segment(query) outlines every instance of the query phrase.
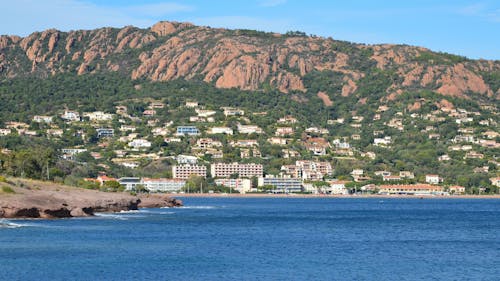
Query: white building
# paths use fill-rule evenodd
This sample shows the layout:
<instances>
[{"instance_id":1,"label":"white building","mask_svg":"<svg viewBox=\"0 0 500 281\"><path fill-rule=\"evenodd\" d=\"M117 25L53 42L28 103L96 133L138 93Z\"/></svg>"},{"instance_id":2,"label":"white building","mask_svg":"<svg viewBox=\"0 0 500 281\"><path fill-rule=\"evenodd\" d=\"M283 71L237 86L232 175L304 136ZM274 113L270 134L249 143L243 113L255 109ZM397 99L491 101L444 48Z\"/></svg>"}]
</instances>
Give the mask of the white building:
<instances>
[{"instance_id":1,"label":"white building","mask_svg":"<svg viewBox=\"0 0 500 281\"><path fill-rule=\"evenodd\" d=\"M155 178L142 178L141 183L145 188L151 192L179 192L185 186L186 182L185 180L177 179Z\"/></svg>"},{"instance_id":2,"label":"white building","mask_svg":"<svg viewBox=\"0 0 500 281\"><path fill-rule=\"evenodd\" d=\"M86 150L88 149L72 148L65 148L61 149L61 151L63 154L75 155L80 153L88 151Z\"/></svg>"},{"instance_id":3,"label":"white building","mask_svg":"<svg viewBox=\"0 0 500 281\"><path fill-rule=\"evenodd\" d=\"M197 105L199 105L197 101L186 101L185 106L189 108L195 108L199 106Z\"/></svg>"},{"instance_id":4,"label":"white building","mask_svg":"<svg viewBox=\"0 0 500 281\"><path fill-rule=\"evenodd\" d=\"M184 155L178 155L176 158L177 163L180 164L190 164L192 165L197 164L197 158L196 156Z\"/></svg>"},{"instance_id":5,"label":"white building","mask_svg":"<svg viewBox=\"0 0 500 281\"><path fill-rule=\"evenodd\" d=\"M223 178L221 179L215 179L216 186L217 185L219 185L231 188L232 189L237 190L239 193L244 194L250 191L252 187L250 179L240 179L242 178L234 179L227 179Z\"/></svg>"},{"instance_id":6,"label":"white building","mask_svg":"<svg viewBox=\"0 0 500 281\"><path fill-rule=\"evenodd\" d=\"M284 177L275 177L269 175L265 177L258 177L258 187L269 186L274 186L273 193L280 193L301 192L303 189L302 184L302 180L298 178Z\"/></svg>"},{"instance_id":7,"label":"white building","mask_svg":"<svg viewBox=\"0 0 500 281\"><path fill-rule=\"evenodd\" d=\"M101 111L97 111L93 112L87 112L83 113L84 118L85 117L88 117L90 121L109 121L113 119L113 114L105 113Z\"/></svg>"},{"instance_id":8,"label":"white building","mask_svg":"<svg viewBox=\"0 0 500 281\"><path fill-rule=\"evenodd\" d=\"M338 195L343 195L348 194L348 191L346 187L345 188L346 181L331 181L330 180L329 185L325 190L326 193Z\"/></svg>"},{"instance_id":9,"label":"white building","mask_svg":"<svg viewBox=\"0 0 500 281\"><path fill-rule=\"evenodd\" d=\"M277 127L276 130L275 135L278 136L283 136L290 135L294 133L294 129L291 127Z\"/></svg>"},{"instance_id":10,"label":"white building","mask_svg":"<svg viewBox=\"0 0 500 281\"><path fill-rule=\"evenodd\" d=\"M146 189L151 192L178 192L184 187L186 182L183 180L176 179L156 178L148 178L126 177L122 177L117 181L124 186L127 191L132 191L136 190L138 186L142 186Z\"/></svg>"},{"instance_id":11,"label":"white building","mask_svg":"<svg viewBox=\"0 0 500 281\"><path fill-rule=\"evenodd\" d=\"M67 121L80 121L80 116L78 112L74 111L70 111L66 110L61 116L61 118Z\"/></svg>"},{"instance_id":12,"label":"white building","mask_svg":"<svg viewBox=\"0 0 500 281\"><path fill-rule=\"evenodd\" d=\"M244 115L244 110L239 109L230 107L222 107L224 114L226 117L229 116L237 116Z\"/></svg>"},{"instance_id":13,"label":"white building","mask_svg":"<svg viewBox=\"0 0 500 281\"><path fill-rule=\"evenodd\" d=\"M198 117L204 117L204 118L212 116L216 114L216 111L212 110L205 110L199 109L195 109L195 113L196 112Z\"/></svg>"},{"instance_id":14,"label":"white building","mask_svg":"<svg viewBox=\"0 0 500 281\"><path fill-rule=\"evenodd\" d=\"M439 175L431 174L427 174L426 177L425 181L430 184L438 184L442 182L443 180Z\"/></svg>"},{"instance_id":15,"label":"white building","mask_svg":"<svg viewBox=\"0 0 500 281\"><path fill-rule=\"evenodd\" d=\"M147 148L151 147L152 143L147 140L143 139L135 139L128 143L128 146L138 149L139 148Z\"/></svg>"},{"instance_id":16,"label":"white building","mask_svg":"<svg viewBox=\"0 0 500 281\"><path fill-rule=\"evenodd\" d=\"M238 124L238 132L242 134L253 134L251 133L259 134L263 133L263 130L259 127L255 125L244 125Z\"/></svg>"},{"instance_id":17,"label":"white building","mask_svg":"<svg viewBox=\"0 0 500 281\"><path fill-rule=\"evenodd\" d=\"M0 135L5 136L11 134L12 130L11 132L11 129L7 129L3 128L1 129L0 130Z\"/></svg>"},{"instance_id":18,"label":"white building","mask_svg":"<svg viewBox=\"0 0 500 281\"><path fill-rule=\"evenodd\" d=\"M233 130L231 128L227 127L213 127L209 129L209 134L222 134L233 135Z\"/></svg>"},{"instance_id":19,"label":"white building","mask_svg":"<svg viewBox=\"0 0 500 281\"><path fill-rule=\"evenodd\" d=\"M33 119L34 122L43 123L52 123L53 121L53 117L51 116L42 116L36 115L38 116L34 116Z\"/></svg>"},{"instance_id":20,"label":"white building","mask_svg":"<svg viewBox=\"0 0 500 281\"><path fill-rule=\"evenodd\" d=\"M387 136L383 138L375 138L374 141L374 145L379 146L387 146L391 144L392 142L391 137L389 136Z\"/></svg>"}]
</instances>

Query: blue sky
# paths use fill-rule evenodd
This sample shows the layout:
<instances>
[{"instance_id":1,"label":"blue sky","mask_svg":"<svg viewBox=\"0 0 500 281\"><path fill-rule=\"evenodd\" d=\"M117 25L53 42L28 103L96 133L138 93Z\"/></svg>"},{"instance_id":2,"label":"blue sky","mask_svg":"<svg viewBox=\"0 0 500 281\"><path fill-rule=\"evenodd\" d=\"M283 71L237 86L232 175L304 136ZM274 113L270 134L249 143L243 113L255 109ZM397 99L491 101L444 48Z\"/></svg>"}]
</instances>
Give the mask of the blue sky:
<instances>
[{"instance_id":1,"label":"blue sky","mask_svg":"<svg viewBox=\"0 0 500 281\"><path fill-rule=\"evenodd\" d=\"M218 0L174 0L170 1L154 0L133 1L121 0L0 0L2 15L0 19L0 34L12 34L25 36L33 32L53 28L65 31L80 29L90 29L106 26L120 27L131 25L147 28L159 20L188 21L198 25L217 27L254 29L265 31L284 32L290 30L299 30L308 33L341 40L372 44L383 43L405 44L423 46L434 50L462 55L472 58L500 59L500 0L387 0L383 1L369 0Z\"/></svg>"}]
</instances>

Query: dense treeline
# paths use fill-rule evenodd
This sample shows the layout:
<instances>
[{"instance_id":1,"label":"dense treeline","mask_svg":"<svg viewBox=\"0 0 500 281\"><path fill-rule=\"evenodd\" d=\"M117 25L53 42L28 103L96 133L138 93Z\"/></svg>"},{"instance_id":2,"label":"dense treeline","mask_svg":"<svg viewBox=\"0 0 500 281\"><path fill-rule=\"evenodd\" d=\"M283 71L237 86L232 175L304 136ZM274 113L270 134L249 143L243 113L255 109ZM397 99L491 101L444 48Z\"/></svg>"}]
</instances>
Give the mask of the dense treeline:
<instances>
[{"instance_id":1,"label":"dense treeline","mask_svg":"<svg viewBox=\"0 0 500 281\"><path fill-rule=\"evenodd\" d=\"M139 117L153 99L161 101L168 106L157 110L157 119L163 123L172 121L174 126L187 124L194 111L183 106L188 100L197 100L204 108L218 110L216 117L223 125L235 129L240 119L221 115L220 106L230 106L244 109L252 123L264 129L267 135L247 137L258 140L263 158L240 159L240 149L227 146L233 138L228 136L211 136L223 143L224 161L256 162L265 164L266 173L278 174L282 165L294 163L294 159L283 159L282 147L267 142L267 137L273 135L276 128L276 120L287 115L294 116L299 122L289 148L300 152L301 159L313 159L311 153L304 149L301 143L304 129L313 126L328 128L331 139L360 135L359 140L349 140L356 149L357 160L342 160L331 154L319 158L334 164L336 178L347 178L352 168L360 168L370 172L381 170L402 170L413 171L417 174L437 173L446 178L446 184L459 184L467 187L490 186L487 178L497 171L496 165L488 161L498 155L498 149L479 148L479 152L485 155L484 159L464 159L465 152L449 152L450 139L457 135L459 127L451 118L437 124L424 120L406 121L404 133L384 125L394 118L398 118L399 113L408 113L408 106L417 101L423 101L418 113L422 115L438 110L436 103L444 99L465 110L481 112L482 119L500 122L498 115L491 111L483 111L476 100L445 97L430 91L419 91L403 93L390 102L390 109L382 114L376 123L373 119L386 94L385 89L399 77L392 72L373 69L359 81L357 93L342 97L342 74L331 71L313 71L305 76L304 81L308 93L294 92L283 94L268 87L262 91L243 91L236 89L218 89L204 82L179 80L166 82L152 82L145 80L131 80L122 73L98 73L78 76L74 74L59 74L46 79L36 78L15 78L0 82L0 96L4 99L0 106L0 128L7 121L22 121L30 124L30 129L41 132L42 137L27 137L14 134L0 137L0 147L12 151L1 155L1 173L16 176L51 179L81 185L83 177L94 177L107 166L106 172L116 176L128 175L133 176L169 177L172 161L142 161L140 167L134 170L110 162L114 155L114 149L123 149L125 144L111 141L108 147L100 151L103 157L98 161L87 152L78 156L75 163L59 159L59 148L83 145L97 145L96 129L83 123L67 124L55 117L54 124L65 131L62 139L48 140L42 132L49 127L31 121L34 115L56 115L62 112L65 108L85 112L98 110L114 114L116 105L127 105L129 115ZM151 152L161 151L167 156L190 153L190 146L195 143L194 139L186 138L180 143L164 143L162 137L151 137L151 128L144 119L134 123L138 134L149 139L152 143ZM390 149L373 146L376 130L394 138ZM349 125L332 123L327 121L343 117L349 123L353 115L361 115L365 118L357 129ZM421 131L431 125L436 127L436 132L441 135L441 140L431 140ZM326 106L315 94L320 91L326 93L333 102L333 106ZM374 159L358 158L361 151L372 151L378 156ZM447 152L454 160L447 162L440 162L436 159ZM489 173L472 173L473 167L489 167ZM116 118L108 125L118 131L120 124ZM475 120L469 125L483 131ZM208 163L212 160L209 154L202 158ZM201 130L207 129L207 124L197 124ZM264 111L266 115L252 115ZM87 135L85 141L78 135Z\"/></svg>"}]
</instances>

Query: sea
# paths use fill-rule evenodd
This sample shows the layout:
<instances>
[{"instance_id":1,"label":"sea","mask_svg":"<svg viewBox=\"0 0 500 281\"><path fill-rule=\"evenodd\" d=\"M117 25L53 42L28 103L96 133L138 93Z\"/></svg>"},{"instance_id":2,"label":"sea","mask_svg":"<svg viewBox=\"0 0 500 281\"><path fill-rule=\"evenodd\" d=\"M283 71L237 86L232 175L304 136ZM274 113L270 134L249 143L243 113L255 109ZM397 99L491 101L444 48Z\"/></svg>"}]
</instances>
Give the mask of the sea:
<instances>
[{"instance_id":1,"label":"sea","mask_svg":"<svg viewBox=\"0 0 500 281\"><path fill-rule=\"evenodd\" d=\"M95 217L52 220L0 220L0 280L500 280L500 199L370 198L301 198L290 196L285 198L181 198L186 206L179 208L143 209L138 211L99 214Z\"/></svg>"}]
</instances>

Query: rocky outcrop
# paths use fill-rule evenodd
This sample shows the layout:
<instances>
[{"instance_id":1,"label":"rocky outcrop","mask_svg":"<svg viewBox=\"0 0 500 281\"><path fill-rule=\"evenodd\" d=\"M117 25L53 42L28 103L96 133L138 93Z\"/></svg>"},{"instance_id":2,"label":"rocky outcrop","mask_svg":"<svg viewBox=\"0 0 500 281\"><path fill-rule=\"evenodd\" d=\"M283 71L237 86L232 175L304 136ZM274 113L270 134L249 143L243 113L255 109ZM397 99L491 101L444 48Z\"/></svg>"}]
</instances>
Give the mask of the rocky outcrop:
<instances>
[{"instance_id":1,"label":"rocky outcrop","mask_svg":"<svg viewBox=\"0 0 500 281\"><path fill-rule=\"evenodd\" d=\"M0 194L0 218L60 218L92 216L98 212L115 212L131 210L136 210L140 207L175 207L182 206L182 201L166 196L155 195L136 197L126 193L112 193L81 189L62 186L47 186L46 183L43 189L31 189L24 187L23 188L12 186L11 188L16 192L13 194Z\"/></svg>"},{"instance_id":2,"label":"rocky outcrop","mask_svg":"<svg viewBox=\"0 0 500 281\"><path fill-rule=\"evenodd\" d=\"M178 207L183 206L183 202L181 200L167 196L168 195L154 194L145 194L147 195L143 195L139 196L140 202L139 206L142 208L151 208L172 207Z\"/></svg>"},{"instance_id":3,"label":"rocky outcrop","mask_svg":"<svg viewBox=\"0 0 500 281\"><path fill-rule=\"evenodd\" d=\"M260 90L270 87L284 93L295 91L307 92L305 82L308 75L316 71L330 71L342 76L339 94L345 96L356 94L360 86L359 80L376 69L397 74L394 82L386 92L393 98L408 89L427 89L446 95L464 97L472 93L500 99L499 89L495 93L481 76L480 72L500 72L500 61L453 60L449 55L434 53L424 48L399 45L368 45L354 44L318 37L293 37L277 34L218 29L196 26L189 23L168 22L163 21L146 30L128 26L121 29L106 28L65 32L50 30L34 33L24 38L13 36L0 36L0 76L10 77L32 75L45 76L59 73L72 72L81 75L98 71L119 71L129 74L132 79L148 79L152 81L167 81L177 79L196 79L211 83L220 88L236 88L244 90Z\"/></svg>"}]
</instances>

